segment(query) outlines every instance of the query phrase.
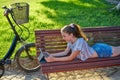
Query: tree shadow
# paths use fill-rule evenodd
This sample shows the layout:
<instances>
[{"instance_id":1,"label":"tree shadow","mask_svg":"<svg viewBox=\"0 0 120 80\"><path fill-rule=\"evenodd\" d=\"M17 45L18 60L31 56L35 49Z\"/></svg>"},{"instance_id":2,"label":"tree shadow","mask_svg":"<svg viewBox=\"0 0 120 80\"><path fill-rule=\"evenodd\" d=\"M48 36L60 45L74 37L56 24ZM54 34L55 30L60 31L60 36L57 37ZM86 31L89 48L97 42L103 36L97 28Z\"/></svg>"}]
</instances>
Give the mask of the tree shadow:
<instances>
[{"instance_id":1,"label":"tree shadow","mask_svg":"<svg viewBox=\"0 0 120 80\"><path fill-rule=\"evenodd\" d=\"M56 23L64 25L69 24L73 22L79 24L81 24L81 26L96 26L99 25L100 27L103 21L104 20L109 21L108 20L108 17L110 22L111 20L111 18L109 18L109 11L108 13L109 6L105 6L108 4L104 1L100 1L92 0L93 1L87 0L80 0L76 3L71 2L73 1L65 2L60 1L52 0L54 1L49 1L39 2L36 4L41 4L48 8L44 10L41 10L47 17L48 18L52 21ZM38 24L48 24L46 23L41 23L41 22ZM49 9L52 10L54 11L52 12L48 10ZM38 13L39 16L39 11L37 11L35 12ZM107 17L104 19L103 20L103 17ZM53 26L52 24L49 25ZM94 24L95 23L97 24ZM90 25L91 24L93 25Z\"/></svg>"}]
</instances>

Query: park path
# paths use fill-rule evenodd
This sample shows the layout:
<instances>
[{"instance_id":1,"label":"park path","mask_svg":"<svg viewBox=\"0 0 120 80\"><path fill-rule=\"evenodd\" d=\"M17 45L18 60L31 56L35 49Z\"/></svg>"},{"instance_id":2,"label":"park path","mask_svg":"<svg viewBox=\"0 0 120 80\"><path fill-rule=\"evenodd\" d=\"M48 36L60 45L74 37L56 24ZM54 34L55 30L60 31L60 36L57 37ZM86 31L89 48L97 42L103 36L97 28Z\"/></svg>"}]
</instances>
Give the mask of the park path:
<instances>
[{"instance_id":1,"label":"park path","mask_svg":"<svg viewBox=\"0 0 120 80\"><path fill-rule=\"evenodd\" d=\"M102 68L97 69L83 70L72 71L66 72L53 73L49 74L49 76L50 80L120 80L120 67L118 66L114 67ZM17 67L9 66L4 67L6 68L6 70L4 76L0 78L0 80L47 80L45 76L40 72L40 70L35 72L27 73L21 70Z\"/></svg>"}]
</instances>

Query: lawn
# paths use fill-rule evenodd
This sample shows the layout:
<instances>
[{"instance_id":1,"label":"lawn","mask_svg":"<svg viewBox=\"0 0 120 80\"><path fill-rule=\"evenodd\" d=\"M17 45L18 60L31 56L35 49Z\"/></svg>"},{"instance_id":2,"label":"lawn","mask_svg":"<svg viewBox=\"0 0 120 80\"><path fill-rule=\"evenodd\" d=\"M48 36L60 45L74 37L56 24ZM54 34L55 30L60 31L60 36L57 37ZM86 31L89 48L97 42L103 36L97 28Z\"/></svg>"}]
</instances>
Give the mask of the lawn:
<instances>
[{"instance_id":1,"label":"lawn","mask_svg":"<svg viewBox=\"0 0 120 80\"><path fill-rule=\"evenodd\" d=\"M27 26L31 32L31 35L29 39L27 40L30 42L35 42L34 37L34 30L37 29L59 29L65 25L72 23L74 23L78 24L82 27L88 27L105 26L119 26L120 24L120 12L118 11L110 11L113 6L114 6L113 4L109 4L103 0L24 0L24 2L27 2L30 6L29 19L29 23L25 24L25 26ZM1 7L0 10L0 25L1 23L0 32L1 35L0 40L0 58L4 55L9 48L10 45L13 37L14 35L6 19L3 15L3 11L4 11ZM9 7L10 7L9 5L14 3L16 2L20 2L23 0L1 0L0 3L0 7L4 6L2 5L6 5ZM26 33L25 36L27 35Z\"/></svg>"}]
</instances>

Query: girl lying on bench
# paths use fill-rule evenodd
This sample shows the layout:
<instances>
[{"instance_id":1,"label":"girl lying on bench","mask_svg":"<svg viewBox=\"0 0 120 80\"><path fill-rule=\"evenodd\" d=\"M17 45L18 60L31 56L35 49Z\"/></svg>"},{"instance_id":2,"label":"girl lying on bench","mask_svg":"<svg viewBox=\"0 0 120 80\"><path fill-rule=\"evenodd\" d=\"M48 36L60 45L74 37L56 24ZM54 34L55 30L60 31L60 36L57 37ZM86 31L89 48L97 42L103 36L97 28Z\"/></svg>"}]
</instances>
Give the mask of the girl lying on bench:
<instances>
[{"instance_id":1,"label":"girl lying on bench","mask_svg":"<svg viewBox=\"0 0 120 80\"><path fill-rule=\"evenodd\" d=\"M65 26L61 29L61 33L63 38L67 43L67 47L64 52L60 52L55 54L51 54L49 57L45 58L47 62L62 61L69 61L74 59L77 58L83 61L88 60L86 59L91 58L100 57L98 58L112 57L120 55L120 46L116 47L103 43L98 43L94 44L91 48L88 44L87 41L88 40L86 36L81 29L79 25L74 24L70 24L70 25ZM67 56L64 55L68 55L67 54L71 49L72 51L72 53L68 56ZM62 57L58 57L56 56L66 56Z\"/></svg>"}]
</instances>

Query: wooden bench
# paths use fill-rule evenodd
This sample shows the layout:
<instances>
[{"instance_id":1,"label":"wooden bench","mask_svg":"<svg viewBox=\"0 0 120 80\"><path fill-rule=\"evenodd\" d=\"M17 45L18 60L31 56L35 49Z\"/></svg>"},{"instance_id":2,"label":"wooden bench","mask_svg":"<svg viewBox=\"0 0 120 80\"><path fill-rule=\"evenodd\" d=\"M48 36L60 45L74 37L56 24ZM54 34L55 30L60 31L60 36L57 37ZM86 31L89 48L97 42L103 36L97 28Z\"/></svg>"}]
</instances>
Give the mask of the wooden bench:
<instances>
[{"instance_id":1,"label":"wooden bench","mask_svg":"<svg viewBox=\"0 0 120 80\"><path fill-rule=\"evenodd\" d=\"M61 72L65 71L78 70L94 68L108 67L112 66L116 66L120 65L120 56L116 56L118 57L106 58L95 58L89 59L85 61L83 61L76 59L72 61L61 62L57 62L43 63L41 65L41 69L44 74L46 74L56 72ZM61 30L35 30L36 46L37 51L37 55L40 54L39 48L42 48L43 51L46 51L50 53L54 53L63 51L66 47L66 43L62 38L60 31ZM91 45L92 45L97 42L102 42L107 43L111 45L115 46L119 45L120 47L120 28L119 26L117 27L107 27L91 28L83 28L83 30L89 39L88 44Z\"/></svg>"}]
</instances>

